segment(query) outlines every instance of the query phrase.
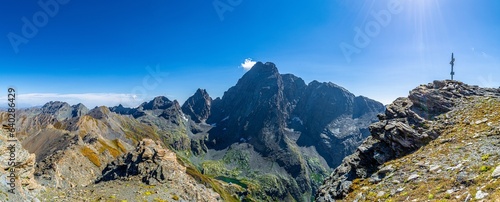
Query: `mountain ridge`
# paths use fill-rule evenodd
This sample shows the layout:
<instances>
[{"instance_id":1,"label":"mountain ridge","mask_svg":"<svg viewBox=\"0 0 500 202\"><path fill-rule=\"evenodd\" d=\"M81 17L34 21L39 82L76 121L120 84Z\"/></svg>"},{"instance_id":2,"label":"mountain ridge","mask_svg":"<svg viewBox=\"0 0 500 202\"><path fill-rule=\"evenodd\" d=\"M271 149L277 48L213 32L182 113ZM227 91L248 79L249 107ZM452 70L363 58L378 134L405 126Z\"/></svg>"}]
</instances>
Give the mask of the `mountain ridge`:
<instances>
[{"instance_id":1,"label":"mountain ridge","mask_svg":"<svg viewBox=\"0 0 500 202\"><path fill-rule=\"evenodd\" d=\"M227 90L221 98L212 99L206 90L199 89L181 105L177 100L171 100L164 96L158 96L134 108L129 108L122 105L111 107L97 107L90 110L81 104L71 106L63 102L50 102L39 108L20 110L19 139L28 150L36 155L35 179L49 189L49 193L58 193L56 189L80 187L98 187L115 183L121 184L120 178L108 177L122 173L116 165L137 165L125 160L115 161L125 155L129 155L145 137L159 143L161 147L175 151L177 160L186 168L185 172L191 175L198 183L211 187L218 192L223 200L273 200L310 201L323 179L345 156L353 151L367 135L368 125L373 122L376 114L385 108L382 104L367 98L353 95L344 88L330 82L311 81L308 85L301 78L291 74L280 74L275 64L259 62L240 79L235 85ZM106 181L94 184L102 175L107 175ZM70 159L77 159L79 164L70 164ZM73 172L78 174L71 177L64 177Z\"/></svg>"}]
</instances>

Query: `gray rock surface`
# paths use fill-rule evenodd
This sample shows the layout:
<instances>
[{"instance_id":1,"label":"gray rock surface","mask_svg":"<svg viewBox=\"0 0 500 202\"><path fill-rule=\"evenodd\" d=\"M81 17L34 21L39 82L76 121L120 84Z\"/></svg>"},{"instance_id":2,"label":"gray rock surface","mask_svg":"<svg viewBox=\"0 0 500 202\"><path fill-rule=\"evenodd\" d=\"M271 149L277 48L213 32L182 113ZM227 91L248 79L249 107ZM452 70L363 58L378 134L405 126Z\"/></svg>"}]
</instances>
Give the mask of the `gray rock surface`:
<instances>
[{"instance_id":1,"label":"gray rock surface","mask_svg":"<svg viewBox=\"0 0 500 202\"><path fill-rule=\"evenodd\" d=\"M106 167L102 172L102 176L96 183L119 179L127 179L133 176L137 176L142 179L142 182L152 185L162 184L175 179L176 172L185 173L185 167L184 167L177 163L176 154L166 149L162 148L161 144L157 143L150 139L143 139L137 146L135 150L128 153L120 157L106 166Z\"/></svg>"},{"instance_id":2,"label":"gray rock surface","mask_svg":"<svg viewBox=\"0 0 500 202\"><path fill-rule=\"evenodd\" d=\"M378 115L380 121L369 126L371 136L360 145L355 153L345 158L340 166L336 168L332 174L328 177L320 188L316 195L316 201L331 201L345 197L350 191L353 180L359 178L364 179L369 177L374 173L379 171L379 166L390 160L404 156L413 152L440 136L444 127L451 123L437 121L436 117L452 110L459 106L462 99L475 96L490 97L500 97L500 89L480 88L476 86L470 86L457 81L445 80L447 81L435 81L426 85L422 85L412 90L407 98L399 98L389 105L388 105L384 114Z\"/></svg>"},{"instance_id":3,"label":"gray rock surface","mask_svg":"<svg viewBox=\"0 0 500 202\"><path fill-rule=\"evenodd\" d=\"M182 109L183 113L191 117L191 119L197 123L199 123L203 122L208 118L210 114L211 106L212 99L204 89L198 89L194 95L188 98L182 106Z\"/></svg>"}]
</instances>

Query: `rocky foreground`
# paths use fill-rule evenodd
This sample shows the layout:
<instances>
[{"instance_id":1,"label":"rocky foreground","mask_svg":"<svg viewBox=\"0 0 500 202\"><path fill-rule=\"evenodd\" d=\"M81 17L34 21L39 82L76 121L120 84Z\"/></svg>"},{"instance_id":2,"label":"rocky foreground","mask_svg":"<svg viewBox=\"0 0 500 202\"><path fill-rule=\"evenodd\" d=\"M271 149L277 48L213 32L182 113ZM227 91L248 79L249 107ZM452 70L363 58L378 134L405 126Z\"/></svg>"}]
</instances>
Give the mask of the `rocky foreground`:
<instances>
[{"instance_id":1,"label":"rocky foreground","mask_svg":"<svg viewBox=\"0 0 500 202\"><path fill-rule=\"evenodd\" d=\"M61 190L52 190L44 193L41 198L49 199L56 198L56 201L180 201L193 201L206 202L221 201L219 194L199 183L191 176L186 173L186 168L177 162L177 158L175 153L162 147L161 144L149 139L145 139L137 145L136 149L120 157L106 166L101 177L94 183L84 187L79 187L75 189Z\"/></svg>"},{"instance_id":2,"label":"rocky foreground","mask_svg":"<svg viewBox=\"0 0 500 202\"><path fill-rule=\"evenodd\" d=\"M424 201L428 200L461 201L491 201L500 200L500 89L489 89L466 85L459 81L435 81L426 85L422 85L412 90L407 98L399 98L387 107L385 114L379 116L380 121L370 126L371 136L359 147L355 153L345 158L321 187L316 196L316 201L333 201L337 200L354 201Z\"/></svg>"}]
</instances>

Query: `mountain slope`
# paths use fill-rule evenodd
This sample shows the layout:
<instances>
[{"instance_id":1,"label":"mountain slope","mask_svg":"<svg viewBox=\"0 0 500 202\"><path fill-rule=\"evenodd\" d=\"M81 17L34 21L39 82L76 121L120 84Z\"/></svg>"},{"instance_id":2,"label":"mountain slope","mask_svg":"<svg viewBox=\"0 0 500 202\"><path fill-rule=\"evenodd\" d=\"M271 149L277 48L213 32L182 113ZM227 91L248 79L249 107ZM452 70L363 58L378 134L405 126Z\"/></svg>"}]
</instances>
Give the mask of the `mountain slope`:
<instances>
[{"instance_id":1,"label":"mountain slope","mask_svg":"<svg viewBox=\"0 0 500 202\"><path fill-rule=\"evenodd\" d=\"M494 199L499 196L498 182L493 173L498 165L500 126L498 121L500 117L500 89L488 89L466 85L459 81L435 81L429 84L420 86L411 91L408 98L400 98L387 107L385 114L379 116L380 121L370 126L371 135L357 150L354 154L345 158L342 163L325 182L316 195L316 201L331 201L337 199L370 201L379 200L399 201L404 200L415 200L419 201L433 199L455 200L482 199Z\"/></svg>"}]
</instances>

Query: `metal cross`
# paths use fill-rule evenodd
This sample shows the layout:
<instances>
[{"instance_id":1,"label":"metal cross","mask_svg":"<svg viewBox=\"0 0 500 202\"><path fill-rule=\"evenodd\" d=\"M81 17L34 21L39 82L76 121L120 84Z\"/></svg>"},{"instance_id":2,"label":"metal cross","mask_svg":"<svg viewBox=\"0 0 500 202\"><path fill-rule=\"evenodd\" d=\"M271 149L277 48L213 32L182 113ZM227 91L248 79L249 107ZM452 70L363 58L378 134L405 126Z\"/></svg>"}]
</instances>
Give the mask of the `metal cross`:
<instances>
[{"instance_id":1,"label":"metal cross","mask_svg":"<svg viewBox=\"0 0 500 202\"><path fill-rule=\"evenodd\" d=\"M450 76L451 74L451 79L453 82L453 77L455 73L453 69L455 60L454 55L453 53L452 53L450 65L451 65L451 71Z\"/></svg>"}]
</instances>

